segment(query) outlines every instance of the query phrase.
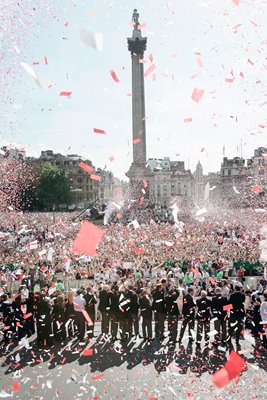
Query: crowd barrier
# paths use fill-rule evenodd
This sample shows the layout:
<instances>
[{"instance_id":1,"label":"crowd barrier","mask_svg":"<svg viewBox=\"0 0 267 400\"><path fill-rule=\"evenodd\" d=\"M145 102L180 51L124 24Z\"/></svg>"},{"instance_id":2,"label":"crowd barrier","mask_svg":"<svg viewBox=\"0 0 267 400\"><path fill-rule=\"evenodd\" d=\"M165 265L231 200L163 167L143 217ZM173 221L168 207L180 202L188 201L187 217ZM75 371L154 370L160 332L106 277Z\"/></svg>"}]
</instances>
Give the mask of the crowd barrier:
<instances>
[{"instance_id":1,"label":"crowd barrier","mask_svg":"<svg viewBox=\"0 0 267 400\"><path fill-rule=\"evenodd\" d=\"M80 280L63 280L63 284L66 291L70 289L77 289L83 286L93 285L95 280L91 279L82 279ZM6 287L8 292L15 293L17 293L20 287L21 283L21 281L17 281L9 282L7 285L5 281L1 281L1 287L5 286ZM257 276L247 276L246 275L244 283L245 287L251 288L255 287L257 282L261 277ZM229 279L236 279L238 278L233 277Z\"/></svg>"}]
</instances>

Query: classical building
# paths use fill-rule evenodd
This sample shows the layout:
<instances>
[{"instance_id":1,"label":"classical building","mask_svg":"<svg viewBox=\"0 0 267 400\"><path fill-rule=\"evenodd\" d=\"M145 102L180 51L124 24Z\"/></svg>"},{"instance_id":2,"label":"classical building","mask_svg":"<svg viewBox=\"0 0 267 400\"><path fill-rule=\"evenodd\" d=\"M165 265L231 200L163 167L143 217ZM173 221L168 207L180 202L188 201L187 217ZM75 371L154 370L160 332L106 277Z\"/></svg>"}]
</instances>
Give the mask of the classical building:
<instances>
[{"instance_id":1,"label":"classical building","mask_svg":"<svg viewBox=\"0 0 267 400\"><path fill-rule=\"evenodd\" d=\"M265 147L259 147L258 149L254 150L254 155L251 159L247 160L248 174L253 178L255 183L266 187L267 185L267 148Z\"/></svg>"},{"instance_id":2,"label":"classical building","mask_svg":"<svg viewBox=\"0 0 267 400\"><path fill-rule=\"evenodd\" d=\"M66 155L66 156L59 153L55 153L51 150L41 151L41 154L39 158L27 157L27 163L31 165L35 174L39 176L44 163L49 162L65 170L66 171L69 184L69 188L71 196L71 208L83 208L98 199L98 206L106 204L113 194L114 188L114 178L111 172L99 168L95 169L90 160L86 160L80 156L75 154ZM82 161L94 169L94 174L101 176L101 181L92 180L87 172L82 169L78 164Z\"/></svg>"},{"instance_id":3,"label":"classical building","mask_svg":"<svg viewBox=\"0 0 267 400\"><path fill-rule=\"evenodd\" d=\"M209 183L210 187L216 187L210 194L206 205L209 205L217 207L230 207L234 208L239 207L251 207L258 208L266 206L265 194L267 191L267 148L263 147L254 150L254 156L246 160L240 157L236 157L229 159L224 156L220 171L216 173L210 173L206 176L203 177L205 185Z\"/></svg>"},{"instance_id":4,"label":"classical building","mask_svg":"<svg viewBox=\"0 0 267 400\"><path fill-rule=\"evenodd\" d=\"M221 180L224 184L224 182L228 184L238 185L243 181L247 174L246 160L242 158L238 157L234 157L233 159L229 159L225 156L221 165Z\"/></svg>"},{"instance_id":5,"label":"classical building","mask_svg":"<svg viewBox=\"0 0 267 400\"><path fill-rule=\"evenodd\" d=\"M186 170L185 167L184 162L178 161L171 161L169 157L165 157L162 159L148 159L146 175L149 182L149 197L151 202L160 205L169 205L173 199L179 196L192 199L194 195L194 177L190 170Z\"/></svg>"}]
</instances>

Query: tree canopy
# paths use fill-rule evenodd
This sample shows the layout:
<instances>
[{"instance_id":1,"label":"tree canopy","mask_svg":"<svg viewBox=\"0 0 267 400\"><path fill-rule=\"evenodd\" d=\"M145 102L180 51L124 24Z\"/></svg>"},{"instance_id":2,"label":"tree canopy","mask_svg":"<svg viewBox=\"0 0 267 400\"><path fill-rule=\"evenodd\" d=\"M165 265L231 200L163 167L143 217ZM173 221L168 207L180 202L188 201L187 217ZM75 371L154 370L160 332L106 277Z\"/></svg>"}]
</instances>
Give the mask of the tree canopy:
<instances>
[{"instance_id":1,"label":"tree canopy","mask_svg":"<svg viewBox=\"0 0 267 400\"><path fill-rule=\"evenodd\" d=\"M45 209L58 209L60 204L68 205L70 202L70 196L68 180L66 172L63 169L56 166L49 162L46 162L42 167L37 188L37 198L39 207Z\"/></svg>"}]
</instances>

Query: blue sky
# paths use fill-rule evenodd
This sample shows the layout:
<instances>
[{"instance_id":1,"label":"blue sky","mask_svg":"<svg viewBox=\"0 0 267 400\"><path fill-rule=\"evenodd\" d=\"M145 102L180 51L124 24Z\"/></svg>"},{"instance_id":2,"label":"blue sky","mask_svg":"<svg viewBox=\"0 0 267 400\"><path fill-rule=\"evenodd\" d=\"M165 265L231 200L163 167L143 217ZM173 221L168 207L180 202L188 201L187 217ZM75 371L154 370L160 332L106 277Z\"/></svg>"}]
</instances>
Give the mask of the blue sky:
<instances>
[{"instance_id":1,"label":"blue sky","mask_svg":"<svg viewBox=\"0 0 267 400\"><path fill-rule=\"evenodd\" d=\"M127 37L131 36L132 28L129 24L134 7L138 8L141 23L147 23L143 33L148 39L145 69L149 64L148 55L152 52L156 69L156 81L151 76L145 79L147 130L147 157L158 157L169 156L175 160L184 160L193 171L198 160L202 162L205 172L219 170L224 144L226 157L240 156L240 142L243 141L243 155L246 159L252 155L255 147L267 145L267 131L266 104L267 98L266 81L267 69L266 0L241 0L238 6L231 0L179 0L173 1L153 0L99 0L95 1L65 0L31 0L20 6L15 0L3 0L0 5L1 65L1 100L0 143L14 143L26 148L27 154L38 156L42 150L51 149L64 153L77 153L92 160L95 165L109 168L122 179L132 160L131 103L131 66L130 54L127 49ZM102 53L84 46L80 39L79 28L103 33L104 47ZM37 86L35 82L20 66L21 61L32 66L36 72L51 82L52 88L45 90ZM198 104L193 101L191 95L195 87L206 91ZM121 82L115 83L108 72L113 68ZM106 135L93 134L94 127L106 130ZM71 91L73 95L69 98L59 96L60 91ZM202 68L197 63L195 52L201 53ZM192 118L192 122L185 123L184 118ZM108 159L111 155L116 159L112 163ZM233 78L233 83L224 80ZM47 56L48 65L43 61ZM33 66L33 61L41 64Z\"/></svg>"}]
</instances>

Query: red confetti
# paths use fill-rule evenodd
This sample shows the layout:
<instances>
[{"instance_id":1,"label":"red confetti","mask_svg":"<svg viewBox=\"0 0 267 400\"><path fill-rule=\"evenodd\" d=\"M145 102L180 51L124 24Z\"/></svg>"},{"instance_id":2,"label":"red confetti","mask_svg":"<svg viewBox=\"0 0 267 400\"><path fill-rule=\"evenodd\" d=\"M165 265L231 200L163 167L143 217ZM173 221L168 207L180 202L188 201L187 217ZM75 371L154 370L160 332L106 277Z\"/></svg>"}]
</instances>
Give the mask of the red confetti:
<instances>
[{"instance_id":1,"label":"red confetti","mask_svg":"<svg viewBox=\"0 0 267 400\"><path fill-rule=\"evenodd\" d=\"M85 163L83 162L81 162L78 164L79 166L80 167L90 174L93 172L93 168L89 166Z\"/></svg>"},{"instance_id":2,"label":"red confetti","mask_svg":"<svg viewBox=\"0 0 267 400\"><path fill-rule=\"evenodd\" d=\"M224 305L223 307L223 311L233 310L231 309L233 309L233 305L231 304L227 304L229 305Z\"/></svg>"},{"instance_id":3,"label":"red confetti","mask_svg":"<svg viewBox=\"0 0 267 400\"><path fill-rule=\"evenodd\" d=\"M48 61L47 57L44 57L45 66L46 65L48 65Z\"/></svg>"},{"instance_id":4,"label":"red confetti","mask_svg":"<svg viewBox=\"0 0 267 400\"><path fill-rule=\"evenodd\" d=\"M12 386L13 390L15 393L19 391L20 389L20 387L18 383L14 383Z\"/></svg>"},{"instance_id":5,"label":"red confetti","mask_svg":"<svg viewBox=\"0 0 267 400\"><path fill-rule=\"evenodd\" d=\"M156 68L155 64L153 64L145 71L144 76L145 78L149 76L152 72L154 72Z\"/></svg>"},{"instance_id":6,"label":"red confetti","mask_svg":"<svg viewBox=\"0 0 267 400\"><path fill-rule=\"evenodd\" d=\"M104 232L99 228L93 224L88 221L84 221L81 226L80 230L73 244L72 249L72 253L78 254L89 255L96 255L96 248L97 246L100 242L103 236Z\"/></svg>"},{"instance_id":7,"label":"red confetti","mask_svg":"<svg viewBox=\"0 0 267 400\"><path fill-rule=\"evenodd\" d=\"M199 101L202 97L204 93L204 90L195 88L191 96L193 100L193 101L198 102L199 102Z\"/></svg>"},{"instance_id":8,"label":"red confetti","mask_svg":"<svg viewBox=\"0 0 267 400\"><path fill-rule=\"evenodd\" d=\"M23 318L26 319L30 318L32 315L31 311L30 313L24 315Z\"/></svg>"},{"instance_id":9,"label":"red confetti","mask_svg":"<svg viewBox=\"0 0 267 400\"><path fill-rule=\"evenodd\" d=\"M144 198L142 196L139 201L139 202L140 207L143 203Z\"/></svg>"},{"instance_id":10,"label":"red confetti","mask_svg":"<svg viewBox=\"0 0 267 400\"><path fill-rule=\"evenodd\" d=\"M212 276L210 277L209 278L211 285L215 286L215 281L213 277Z\"/></svg>"},{"instance_id":11,"label":"red confetti","mask_svg":"<svg viewBox=\"0 0 267 400\"><path fill-rule=\"evenodd\" d=\"M137 253L144 254L144 250L140 248L138 248L138 247L133 250Z\"/></svg>"},{"instance_id":12,"label":"red confetti","mask_svg":"<svg viewBox=\"0 0 267 400\"><path fill-rule=\"evenodd\" d=\"M192 122L192 118L185 118L184 121L185 123L189 123Z\"/></svg>"},{"instance_id":13,"label":"red confetti","mask_svg":"<svg viewBox=\"0 0 267 400\"><path fill-rule=\"evenodd\" d=\"M153 53L149 54L148 59L149 57L150 62L153 63L153 54L151 54Z\"/></svg>"},{"instance_id":14,"label":"red confetti","mask_svg":"<svg viewBox=\"0 0 267 400\"><path fill-rule=\"evenodd\" d=\"M92 356L93 354L93 349L89 348L91 349L85 349L83 353L84 356Z\"/></svg>"},{"instance_id":15,"label":"red confetti","mask_svg":"<svg viewBox=\"0 0 267 400\"><path fill-rule=\"evenodd\" d=\"M245 361L236 353L233 351L231 351L229 360L226 363L224 367L215 373L212 377L212 382L219 388L221 388L228 384L231 380L238 376L242 371L245 365Z\"/></svg>"},{"instance_id":16,"label":"red confetti","mask_svg":"<svg viewBox=\"0 0 267 400\"><path fill-rule=\"evenodd\" d=\"M253 185L252 188L253 191L257 194L261 193L263 190L263 188L262 187L257 185Z\"/></svg>"},{"instance_id":17,"label":"red confetti","mask_svg":"<svg viewBox=\"0 0 267 400\"><path fill-rule=\"evenodd\" d=\"M65 97L71 96L72 92L66 91L61 91L60 94L60 96L67 96Z\"/></svg>"},{"instance_id":18,"label":"red confetti","mask_svg":"<svg viewBox=\"0 0 267 400\"><path fill-rule=\"evenodd\" d=\"M114 161L115 157L114 159L114 156L110 156L109 159L110 162Z\"/></svg>"},{"instance_id":19,"label":"red confetti","mask_svg":"<svg viewBox=\"0 0 267 400\"><path fill-rule=\"evenodd\" d=\"M68 27L69 23L67 22L65 22L64 26L67 27Z\"/></svg>"},{"instance_id":20,"label":"red confetti","mask_svg":"<svg viewBox=\"0 0 267 400\"><path fill-rule=\"evenodd\" d=\"M139 24L138 27L139 30L141 30L145 28L147 24L145 23L141 24Z\"/></svg>"},{"instance_id":21,"label":"red confetti","mask_svg":"<svg viewBox=\"0 0 267 400\"><path fill-rule=\"evenodd\" d=\"M232 0L235 5L239 5L240 1L241 0Z\"/></svg>"},{"instance_id":22,"label":"red confetti","mask_svg":"<svg viewBox=\"0 0 267 400\"><path fill-rule=\"evenodd\" d=\"M189 270L195 274L199 274L199 271L193 268L192 268Z\"/></svg>"},{"instance_id":23,"label":"red confetti","mask_svg":"<svg viewBox=\"0 0 267 400\"><path fill-rule=\"evenodd\" d=\"M95 128L93 129L94 133L102 134L106 134L106 131L101 129Z\"/></svg>"},{"instance_id":24,"label":"red confetti","mask_svg":"<svg viewBox=\"0 0 267 400\"><path fill-rule=\"evenodd\" d=\"M137 144L142 141L141 140L140 138L139 138L137 138L133 140L133 144Z\"/></svg>"},{"instance_id":25,"label":"red confetti","mask_svg":"<svg viewBox=\"0 0 267 400\"><path fill-rule=\"evenodd\" d=\"M94 376L91 377L92 380L96 380L100 379L104 377L104 375L102 372L101 374Z\"/></svg>"},{"instance_id":26,"label":"red confetti","mask_svg":"<svg viewBox=\"0 0 267 400\"><path fill-rule=\"evenodd\" d=\"M120 82L114 70L110 70L110 73L113 79L116 83L119 83Z\"/></svg>"},{"instance_id":27,"label":"red confetti","mask_svg":"<svg viewBox=\"0 0 267 400\"><path fill-rule=\"evenodd\" d=\"M232 78L225 78L225 82L228 83L233 83L234 81L234 79Z\"/></svg>"},{"instance_id":28,"label":"red confetti","mask_svg":"<svg viewBox=\"0 0 267 400\"><path fill-rule=\"evenodd\" d=\"M91 179L97 181L101 181L101 176L95 174L91 174L90 177Z\"/></svg>"},{"instance_id":29,"label":"red confetti","mask_svg":"<svg viewBox=\"0 0 267 400\"><path fill-rule=\"evenodd\" d=\"M148 183L144 178L143 182L144 188L147 188L148 187Z\"/></svg>"},{"instance_id":30,"label":"red confetti","mask_svg":"<svg viewBox=\"0 0 267 400\"><path fill-rule=\"evenodd\" d=\"M93 326L93 323L89 315L86 310L82 310L82 312L86 321L88 325L89 326Z\"/></svg>"}]
</instances>

